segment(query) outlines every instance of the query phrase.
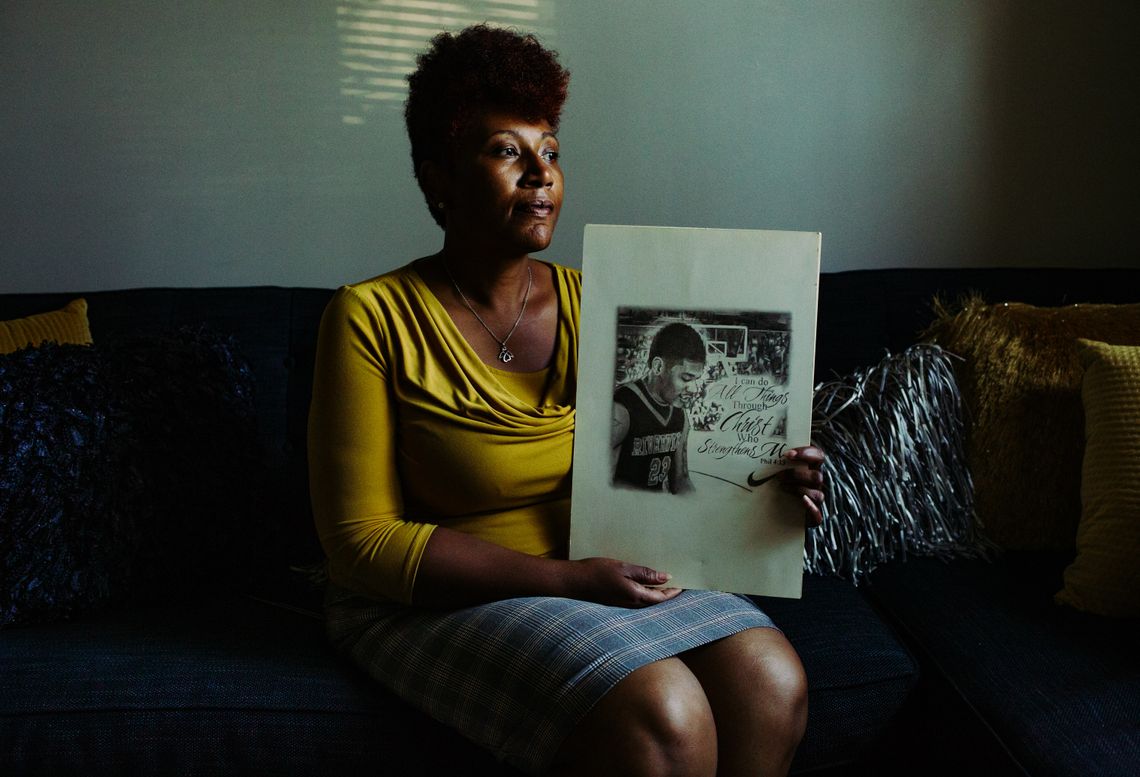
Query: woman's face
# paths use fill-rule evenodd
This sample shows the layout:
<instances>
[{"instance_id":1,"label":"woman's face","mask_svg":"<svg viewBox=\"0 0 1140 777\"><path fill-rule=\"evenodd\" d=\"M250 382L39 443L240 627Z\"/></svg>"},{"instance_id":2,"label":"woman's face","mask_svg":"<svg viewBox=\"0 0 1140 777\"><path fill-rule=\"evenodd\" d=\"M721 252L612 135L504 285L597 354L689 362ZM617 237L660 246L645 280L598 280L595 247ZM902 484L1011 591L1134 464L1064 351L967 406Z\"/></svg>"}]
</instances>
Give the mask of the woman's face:
<instances>
[{"instance_id":1,"label":"woman's face","mask_svg":"<svg viewBox=\"0 0 1140 777\"><path fill-rule=\"evenodd\" d=\"M527 253L544 249L551 241L562 203L563 177L559 162L559 143L546 121L534 123L509 114L491 111L476 117L458 143L453 165L446 176L445 212L448 237L458 237L498 251Z\"/></svg>"}]
</instances>

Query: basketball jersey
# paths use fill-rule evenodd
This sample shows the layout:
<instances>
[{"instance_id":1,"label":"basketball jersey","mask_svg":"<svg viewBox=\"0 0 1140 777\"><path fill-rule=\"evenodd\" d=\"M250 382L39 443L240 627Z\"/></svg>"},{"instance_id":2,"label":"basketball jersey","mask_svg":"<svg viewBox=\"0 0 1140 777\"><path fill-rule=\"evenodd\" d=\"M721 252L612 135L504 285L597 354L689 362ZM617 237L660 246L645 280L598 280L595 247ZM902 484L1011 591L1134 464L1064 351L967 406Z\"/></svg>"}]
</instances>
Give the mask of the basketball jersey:
<instances>
[{"instance_id":1,"label":"basketball jersey","mask_svg":"<svg viewBox=\"0 0 1140 777\"><path fill-rule=\"evenodd\" d=\"M620 385L614 392L614 401L625 407L629 415L629 430L621 444L614 474L614 483L647 490L659 490L676 493L676 475L673 471L677 463L677 453L681 445L685 444L685 413L682 408L672 405L663 405L652 399L643 380Z\"/></svg>"}]
</instances>

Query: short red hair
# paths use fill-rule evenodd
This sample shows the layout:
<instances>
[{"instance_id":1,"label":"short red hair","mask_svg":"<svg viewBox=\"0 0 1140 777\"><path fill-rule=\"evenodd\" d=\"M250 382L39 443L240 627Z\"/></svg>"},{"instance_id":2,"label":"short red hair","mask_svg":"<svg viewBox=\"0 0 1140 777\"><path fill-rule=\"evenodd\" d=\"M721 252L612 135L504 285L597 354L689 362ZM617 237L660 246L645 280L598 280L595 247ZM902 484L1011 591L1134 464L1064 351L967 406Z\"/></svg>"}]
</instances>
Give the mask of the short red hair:
<instances>
[{"instance_id":1,"label":"short red hair","mask_svg":"<svg viewBox=\"0 0 1140 777\"><path fill-rule=\"evenodd\" d=\"M456 34L443 32L432 39L430 48L417 58L417 69L408 77L409 92L405 107L405 118L410 141L414 172L418 178L420 167L426 160L445 161L472 116L487 110L497 110L513 114L530 121L546 121L556 132L567 93L570 74L558 61L556 52L544 48L534 35L476 24ZM436 222L443 226L443 214L429 201L428 206Z\"/></svg>"}]
</instances>

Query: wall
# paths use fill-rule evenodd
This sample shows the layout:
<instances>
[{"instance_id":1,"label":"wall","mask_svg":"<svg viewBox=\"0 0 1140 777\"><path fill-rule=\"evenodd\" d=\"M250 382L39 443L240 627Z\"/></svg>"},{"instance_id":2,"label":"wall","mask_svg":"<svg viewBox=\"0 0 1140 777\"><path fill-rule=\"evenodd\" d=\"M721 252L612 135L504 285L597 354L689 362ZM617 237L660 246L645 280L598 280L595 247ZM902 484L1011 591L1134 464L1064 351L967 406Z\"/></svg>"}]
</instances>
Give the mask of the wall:
<instances>
[{"instance_id":1,"label":"wall","mask_svg":"<svg viewBox=\"0 0 1140 777\"><path fill-rule=\"evenodd\" d=\"M823 232L825 271L898 266L1014 265L1139 266L1136 118L1138 4L1019 1L836 0L477 0L411 4L397 0L100 1L4 0L0 19L0 292L136 287L264 284L330 286L380 272L437 249L441 235L428 217L410 173L399 103L400 73L430 30L465 23L462 7L538 29L575 73L561 135L570 194L550 258L576 266L585 222L817 230Z\"/></svg>"}]
</instances>

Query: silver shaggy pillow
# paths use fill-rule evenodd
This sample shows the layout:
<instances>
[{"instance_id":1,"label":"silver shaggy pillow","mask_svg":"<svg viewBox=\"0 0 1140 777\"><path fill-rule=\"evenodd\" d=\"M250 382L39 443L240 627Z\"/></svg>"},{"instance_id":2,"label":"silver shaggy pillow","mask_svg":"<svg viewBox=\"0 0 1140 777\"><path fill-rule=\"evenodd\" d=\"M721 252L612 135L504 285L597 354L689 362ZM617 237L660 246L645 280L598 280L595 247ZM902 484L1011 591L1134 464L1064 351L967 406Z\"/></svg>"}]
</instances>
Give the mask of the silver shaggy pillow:
<instances>
[{"instance_id":1,"label":"silver shaggy pillow","mask_svg":"<svg viewBox=\"0 0 1140 777\"><path fill-rule=\"evenodd\" d=\"M840 576L858 583L880 563L911 554L947 558L957 556L986 557L991 547L977 534L972 482L965 455L962 405L949 354L936 345L918 344L897 355L888 355L877 365L816 387L813 410L813 442L827 452L824 524L806 533L804 567L807 572Z\"/></svg>"}]
</instances>

